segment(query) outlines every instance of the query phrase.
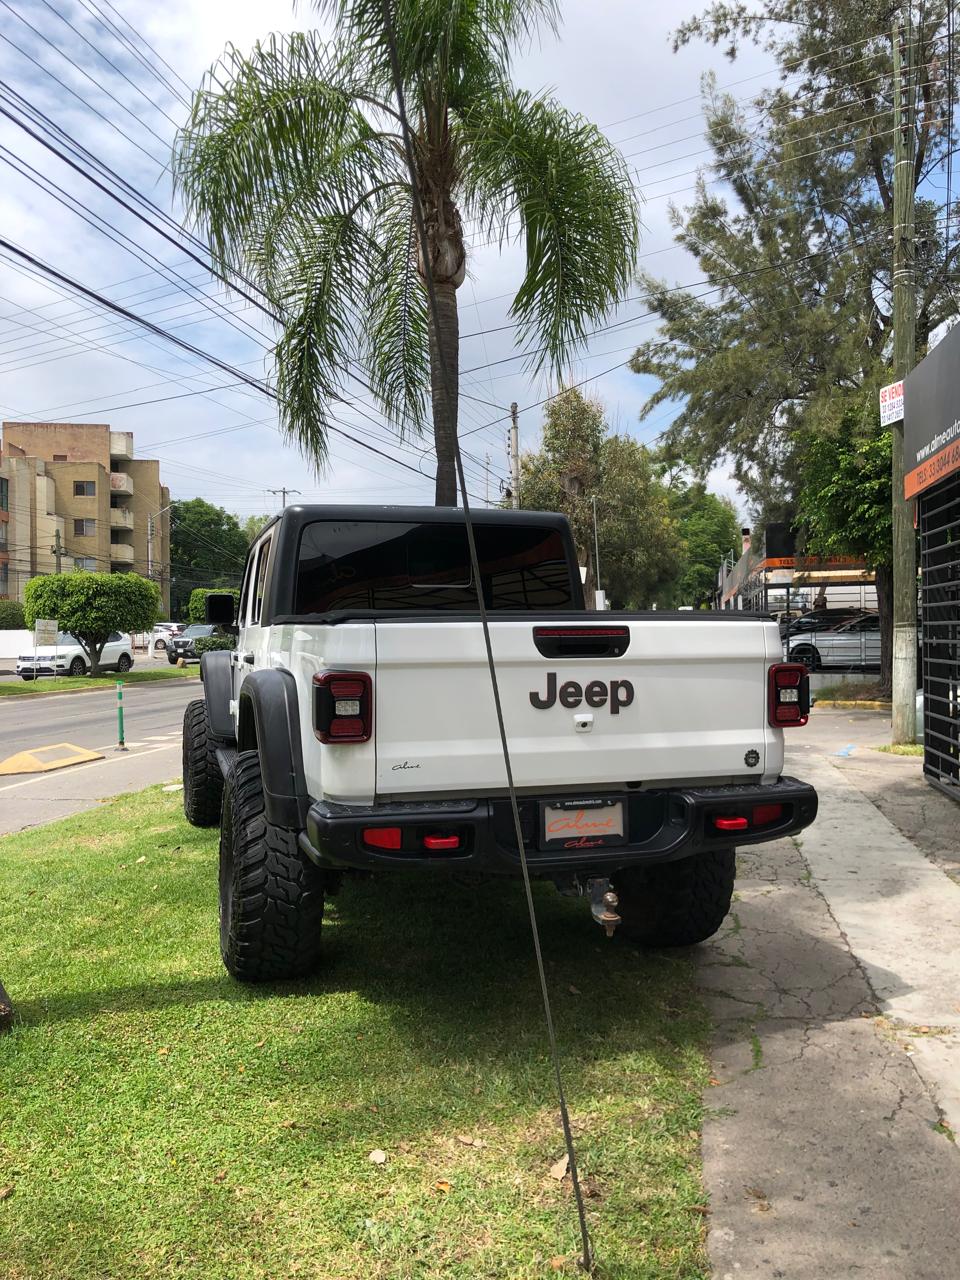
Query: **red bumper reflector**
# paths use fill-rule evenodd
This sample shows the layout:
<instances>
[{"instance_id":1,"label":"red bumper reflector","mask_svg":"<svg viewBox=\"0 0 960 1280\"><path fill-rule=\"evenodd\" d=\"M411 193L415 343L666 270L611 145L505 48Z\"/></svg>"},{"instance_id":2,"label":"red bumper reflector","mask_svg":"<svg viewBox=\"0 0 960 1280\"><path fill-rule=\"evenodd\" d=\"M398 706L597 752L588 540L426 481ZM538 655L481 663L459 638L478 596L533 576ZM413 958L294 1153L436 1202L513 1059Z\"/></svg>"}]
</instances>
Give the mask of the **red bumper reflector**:
<instances>
[{"instance_id":1,"label":"red bumper reflector","mask_svg":"<svg viewBox=\"0 0 960 1280\"><path fill-rule=\"evenodd\" d=\"M372 847L390 850L400 850L402 833L400 827L384 827L363 829L362 836L364 843Z\"/></svg>"},{"instance_id":2,"label":"red bumper reflector","mask_svg":"<svg viewBox=\"0 0 960 1280\"><path fill-rule=\"evenodd\" d=\"M442 835L428 835L423 838L423 845L425 849L433 851L457 850L460 846L460 837L456 835L440 836Z\"/></svg>"},{"instance_id":3,"label":"red bumper reflector","mask_svg":"<svg viewBox=\"0 0 960 1280\"><path fill-rule=\"evenodd\" d=\"M713 821L716 829L724 831L741 830L746 829L749 824L747 818L743 817L714 817Z\"/></svg>"},{"instance_id":4,"label":"red bumper reflector","mask_svg":"<svg viewBox=\"0 0 960 1280\"><path fill-rule=\"evenodd\" d=\"M765 826L780 820L783 815L783 806L779 804L766 804L752 807L752 825L757 826Z\"/></svg>"}]
</instances>

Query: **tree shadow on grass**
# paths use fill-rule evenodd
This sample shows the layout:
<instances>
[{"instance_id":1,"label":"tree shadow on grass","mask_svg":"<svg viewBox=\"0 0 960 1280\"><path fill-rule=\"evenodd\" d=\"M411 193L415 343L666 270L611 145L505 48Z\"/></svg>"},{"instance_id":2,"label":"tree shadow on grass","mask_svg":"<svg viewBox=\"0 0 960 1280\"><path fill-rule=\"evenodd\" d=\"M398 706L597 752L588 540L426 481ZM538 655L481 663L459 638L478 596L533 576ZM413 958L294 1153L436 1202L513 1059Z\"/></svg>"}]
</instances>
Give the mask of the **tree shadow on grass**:
<instances>
[{"instance_id":1,"label":"tree shadow on grass","mask_svg":"<svg viewBox=\"0 0 960 1280\"><path fill-rule=\"evenodd\" d=\"M451 879L402 872L375 880L349 881L327 908L324 969L308 981L243 986L221 971L214 976L176 980L165 974L142 984L60 992L17 1003L18 1025L27 1026L202 1005L232 1006L278 1000L320 1002L339 993L354 993L386 1014L392 1033L426 1062L502 1060L545 1048L542 1010L529 922L522 887L518 882L459 883ZM587 902L564 899L549 885L535 890L542 948L559 1034L584 1062L644 1047L671 1056L679 1045L704 1042L705 1028L688 953L640 953L622 938L607 939L592 921ZM209 920L209 948L216 955L216 919Z\"/></svg>"}]
</instances>

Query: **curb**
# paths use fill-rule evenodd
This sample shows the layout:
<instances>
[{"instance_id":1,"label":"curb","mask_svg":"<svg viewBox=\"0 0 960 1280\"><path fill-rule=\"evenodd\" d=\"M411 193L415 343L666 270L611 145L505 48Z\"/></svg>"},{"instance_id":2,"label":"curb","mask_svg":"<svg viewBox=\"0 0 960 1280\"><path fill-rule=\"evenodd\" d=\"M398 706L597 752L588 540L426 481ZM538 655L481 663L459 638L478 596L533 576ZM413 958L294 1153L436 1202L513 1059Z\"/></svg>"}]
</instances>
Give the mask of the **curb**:
<instances>
[{"instance_id":1,"label":"curb","mask_svg":"<svg viewBox=\"0 0 960 1280\"><path fill-rule=\"evenodd\" d=\"M830 709L850 709L880 711L891 711L892 703L888 701L872 700L836 700L814 699L813 708L820 707Z\"/></svg>"},{"instance_id":2,"label":"curb","mask_svg":"<svg viewBox=\"0 0 960 1280\"><path fill-rule=\"evenodd\" d=\"M11 695L0 695L0 705L7 703L16 703L25 700L51 698L63 696L75 697L105 693L115 693L115 686L105 686L101 688L83 688L33 692ZM185 676L153 681L138 681L132 686L124 686L127 691L130 687L145 686L156 686L165 687L201 683L199 676Z\"/></svg>"}]
</instances>

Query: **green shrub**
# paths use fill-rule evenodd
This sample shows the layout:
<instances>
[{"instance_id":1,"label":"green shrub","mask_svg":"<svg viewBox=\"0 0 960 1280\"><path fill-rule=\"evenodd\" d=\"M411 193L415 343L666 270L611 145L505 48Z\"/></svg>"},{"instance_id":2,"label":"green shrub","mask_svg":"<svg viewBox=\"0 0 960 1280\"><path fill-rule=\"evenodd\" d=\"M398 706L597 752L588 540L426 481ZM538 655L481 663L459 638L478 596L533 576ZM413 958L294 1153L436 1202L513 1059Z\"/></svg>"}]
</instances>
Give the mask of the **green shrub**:
<instances>
[{"instance_id":1,"label":"green shrub","mask_svg":"<svg viewBox=\"0 0 960 1280\"><path fill-rule=\"evenodd\" d=\"M201 655L206 652L233 650L236 646L236 640L228 636L212 636L198 638L194 643L194 648L197 654Z\"/></svg>"},{"instance_id":2,"label":"green shrub","mask_svg":"<svg viewBox=\"0 0 960 1280\"><path fill-rule=\"evenodd\" d=\"M229 593L233 595L235 603L235 614L239 606L240 589L220 588L197 588L191 592L188 605L188 622L193 623L205 623L205 601L208 594L224 594Z\"/></svg>"},{"instance_id":3,"label":"green shrub","mask_svg":"<svg viewBox=\"0 0 960 1280\"><path fill-rule=\"evenodd\" d=\"M110 634L116 631L133 633L151 630L161 607L161 595L157 584L135 573L95 573L79 571L35 577L28 582L25 591L25 622L31 628L37 618L56 619L61 631L69 632L76 637L89 661L92 675L99 674L100 657Z\"/></svg>"},{"instance_id":4,"label":"green shrub","mask_svg":"<svg viewBox=\"0 0 960 1280\"><path fill-rule=\"evenodd\" d=\"M0 630L23 630L26 626L23 606L16 601L4 600L0 602Z\"/></svg>"}]
</instances>

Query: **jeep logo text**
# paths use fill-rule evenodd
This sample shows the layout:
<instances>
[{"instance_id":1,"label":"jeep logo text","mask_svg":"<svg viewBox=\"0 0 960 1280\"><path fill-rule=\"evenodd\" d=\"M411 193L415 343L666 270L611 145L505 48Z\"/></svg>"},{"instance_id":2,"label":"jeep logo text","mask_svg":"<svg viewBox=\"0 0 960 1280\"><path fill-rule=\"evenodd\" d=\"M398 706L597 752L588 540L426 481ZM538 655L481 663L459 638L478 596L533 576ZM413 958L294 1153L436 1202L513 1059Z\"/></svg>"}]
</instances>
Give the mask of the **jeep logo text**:
<instances>
[{"instance_id":1,"label":"jeep logo text","mask_svg":"<svg viewBox=\"0 0 960 1280\"><path fill-rule=\"evenodd\" d=\"M532 706L538 709L549 709L559 702L562 707L575 709L585 702L588 707L597 708L605 706L609 699L610 713L617 716L622 708L630 706L634 700L634 689L630 680L612 680L609 686L601 680L590 681L584 689L578 682L572 680L566 681L559 686L556 672L549 672L547 676L546 693L541 694L535 690L530 692L529 696Z\"/></svg>"}]
</instances>

